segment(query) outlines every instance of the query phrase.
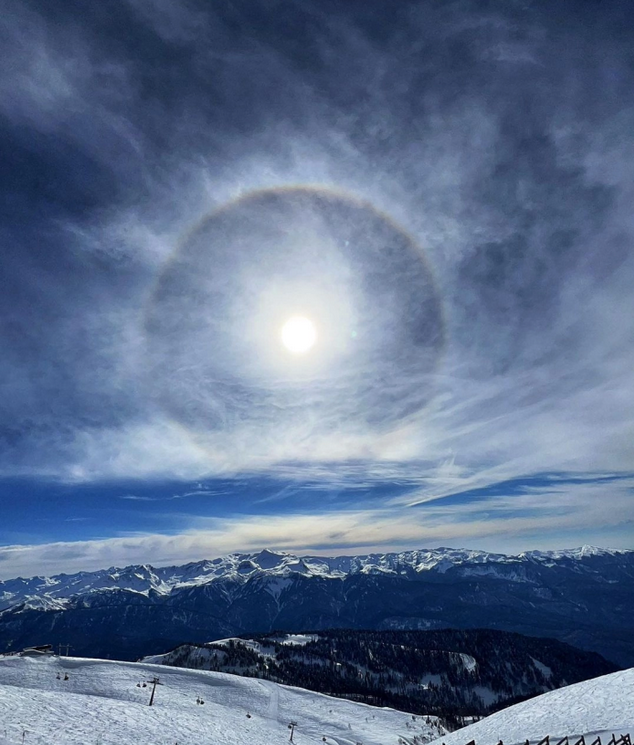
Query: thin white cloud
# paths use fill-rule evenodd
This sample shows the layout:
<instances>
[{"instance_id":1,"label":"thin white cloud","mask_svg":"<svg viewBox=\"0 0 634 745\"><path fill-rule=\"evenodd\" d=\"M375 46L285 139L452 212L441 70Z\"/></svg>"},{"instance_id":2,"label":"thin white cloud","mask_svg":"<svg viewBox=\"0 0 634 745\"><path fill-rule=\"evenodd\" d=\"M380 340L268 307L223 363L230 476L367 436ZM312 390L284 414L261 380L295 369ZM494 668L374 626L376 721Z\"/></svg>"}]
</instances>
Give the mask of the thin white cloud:
<instances>
[{"instance_id":1,"label":"thin white cloud","mask_svg":"<svg viewBox=\"0 0 634 745\"><path fill-rule=\"evenodd\" d=\"M142 495L119 495L118 498L123 500L151 502L170 501L182 499L194 496L213 496L219 494L225 494L230 492L223 491L201 490L195 490L197 491L186 492L182 494L162 495L158 496Z\"/></svg>"},{"instance_id":2,"label":"thin white cloud","mask_svg":"<svg viewBox=\"0 0 634 745\"><path fill-rule=\"evenodd\" d=\"M162 565L183 563L238 551L255 551L267 547L299 553L316 553L325 555L358 553L444 545L479 547L511 552L536 548L544 549L561 547L563 538L568 545L581 543L589 533L602 538L605 544L631 545L632 527L632 508L633 478L619 483L610 489L610 510L605 510L606 483L569 484L531 488L524 494L494 497L449 506L441 501L415 508L363 509L359 507L337 512L281 515L244 515L222 518L189 518L190 529L175 535L134 533L110 539L25 546L9 546L0 550L0 572L3 577L98 569L113 565L148 563Z\"/></svg>"}]
</instances>

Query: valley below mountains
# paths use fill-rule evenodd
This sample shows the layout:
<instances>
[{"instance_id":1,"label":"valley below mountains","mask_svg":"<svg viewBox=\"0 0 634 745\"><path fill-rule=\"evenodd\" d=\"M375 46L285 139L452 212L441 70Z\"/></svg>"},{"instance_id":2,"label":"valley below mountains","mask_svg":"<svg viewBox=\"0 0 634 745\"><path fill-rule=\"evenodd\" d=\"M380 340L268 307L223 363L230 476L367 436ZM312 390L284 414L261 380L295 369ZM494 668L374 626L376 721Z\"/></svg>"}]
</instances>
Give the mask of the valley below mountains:
<instances>
[{"instance_id":1,"label":"valley below mountains","mask_svg":"<svg viewBox=\"0 0 634 745\"><path fill-rule=\"evenodd\" d=\"M583 548L564 551L528 552L515 556L463 550L439 549L340 557L298 556L265 550L172 567L139 566L50 577L19 578L0 582L0 651L10 651L37 644L69 644L73 655L130 660L167 651L185 642L202 643L239 635L303 630L350 629L381 630L496 629L539 637L550 637L599 654L621 667L634 666L634 551Z\"/></svg>"}]
</instances>

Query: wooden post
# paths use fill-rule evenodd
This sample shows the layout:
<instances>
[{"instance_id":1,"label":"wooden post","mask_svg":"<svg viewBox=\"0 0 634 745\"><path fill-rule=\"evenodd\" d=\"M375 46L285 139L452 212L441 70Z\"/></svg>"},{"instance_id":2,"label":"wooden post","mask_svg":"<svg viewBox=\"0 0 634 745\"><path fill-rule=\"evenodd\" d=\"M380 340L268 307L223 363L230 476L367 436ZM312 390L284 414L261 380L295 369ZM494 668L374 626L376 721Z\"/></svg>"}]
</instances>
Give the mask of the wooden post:
<instances>
[{"instance_id":1,"label":"wooden post","mask_svg":"<svg viewBox=\"0 0 634 745\"><path fill-rule=\"evenodd\" d=\"M289 737L290 742L294 742L293 741L294 728L298 725L296 721L291 721L288 726L290 730L290 739Z\"/></svg>"}]
</instances>

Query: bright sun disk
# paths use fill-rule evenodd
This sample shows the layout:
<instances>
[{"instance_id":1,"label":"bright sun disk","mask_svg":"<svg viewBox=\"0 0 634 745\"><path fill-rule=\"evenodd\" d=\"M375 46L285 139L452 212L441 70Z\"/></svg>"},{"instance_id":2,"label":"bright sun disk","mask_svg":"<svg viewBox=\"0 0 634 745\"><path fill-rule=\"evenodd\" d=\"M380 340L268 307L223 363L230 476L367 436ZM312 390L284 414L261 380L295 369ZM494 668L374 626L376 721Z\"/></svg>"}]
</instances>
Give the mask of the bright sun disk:
<instances>
[{"instance_id":1,"label":"bright sun disk","mask_svg":"<svg viewBox=\"0 0 634 745\"><path fill-rule=\"evenodd\" d=\"M293 316L286 321L282 327L281 332L281 339L283 344L290 353L297 354L303 354L313 347L317 339L317 333L314 323L304 316Z\"/></svg>"}]
</instances>

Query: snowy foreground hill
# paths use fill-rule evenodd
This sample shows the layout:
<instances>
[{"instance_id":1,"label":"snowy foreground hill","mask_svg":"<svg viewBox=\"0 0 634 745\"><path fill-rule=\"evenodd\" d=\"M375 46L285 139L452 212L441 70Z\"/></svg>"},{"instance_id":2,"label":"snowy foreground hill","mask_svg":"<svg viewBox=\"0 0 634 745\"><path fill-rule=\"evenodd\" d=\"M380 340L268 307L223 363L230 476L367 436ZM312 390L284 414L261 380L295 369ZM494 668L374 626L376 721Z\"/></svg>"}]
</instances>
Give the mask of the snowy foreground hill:
<instances>
[{"instance_id":1,"label":"snowy foreground hill","mask_svg":"<svg viewBox=\"0 0 634 745\"><path fill-rule=\"evenodd\" d=\"M446 734L435 718L416 717L389 709L380 709L266 681L243 678L228 674L167 668L154 665L52 656L32 657L0 656L0 745L8 743L71 745L258 745L286 745L289 741L289 722L297 722L293 740L298 745L388 745L418 745ZM158 675L162 684L157 687L154 706L148 706L152 685L138 688L137 684L151 680ZM202 697L203 705L196 703Z\"/></svg>"},{"instance_id":2,"label":"snowy foreground hill","mask_svg":"<svg viewBox=\"0 0 634 745\"><path fill-rule=\"evenodd\" d=\"M523 743L527 740L533 745L547 735L556 741L565 736L600 735L603 743L607 743L613 733L617 738L622 734L634 735L634 668L632 668L552 691L508 708L442 738L443 745L463 745L473 740L478 745L497 745L501 740L507 745Z\"/></svg>"},{"instance_id":3,"label":"snowy foreground hill","mask_svg":"<svg viewBox=\"0 0 634 745\"><path fill-rule=\"evenodd\" d=\"M166 668L149 664L47 656L40 658L9 656L0 658L0 745L19 743L45 745L190 745L285 745L289 740L288 723L295 721L294 743L301 745L419 745L435 740L435 745L462 745L474 739L477 745L495 745L501 740L507 745L528 741L534 745L547 734L554 738L574 735L607 734L634 734L634 668L553 691L511 707L449 735L432 718L416 717L389 709L381 709L256 679L247 679L227 674ZM136 686L158 675L160 679L153 708L148 706L151 685ZM196 702L201 696L205 703L200 705Z\"/></svg>"}]
</instances>

